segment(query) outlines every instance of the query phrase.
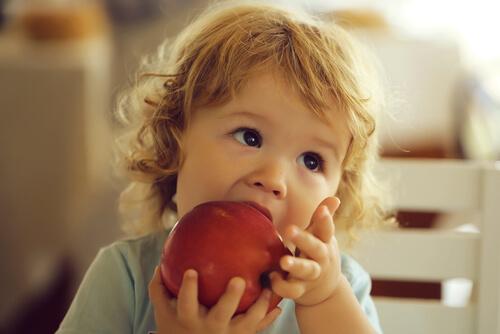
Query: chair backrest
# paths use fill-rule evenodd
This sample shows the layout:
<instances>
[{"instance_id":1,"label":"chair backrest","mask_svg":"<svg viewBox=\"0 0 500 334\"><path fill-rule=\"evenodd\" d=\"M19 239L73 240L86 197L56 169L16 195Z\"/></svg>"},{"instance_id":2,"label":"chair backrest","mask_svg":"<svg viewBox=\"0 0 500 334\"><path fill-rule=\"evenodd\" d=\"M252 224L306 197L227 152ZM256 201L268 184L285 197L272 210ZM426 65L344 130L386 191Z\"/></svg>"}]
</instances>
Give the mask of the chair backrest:
<instances>
[{"instance_id":1,"label":"chair backrest","mask_svg":"<svg viewBox=\"0 0 500 334\"><path fill-rule=\"evenodd\" d=\"M374 297L381 322L385 334L413 333L500 334L500 164L452 160L384 159L377 167L377 172L381 178L390 181L395 207L400 210L451 213L462 222L464 217L475 217L476 231L461 231L455 228L437 228L421 229L399 228L365 233L351 253L375 279L420 282L444 282L454 278L466 279L472 282L472 296L466 304L458 307L448 305L441 300L418 299L414 298Z\"/></svg>"}]
</instances>

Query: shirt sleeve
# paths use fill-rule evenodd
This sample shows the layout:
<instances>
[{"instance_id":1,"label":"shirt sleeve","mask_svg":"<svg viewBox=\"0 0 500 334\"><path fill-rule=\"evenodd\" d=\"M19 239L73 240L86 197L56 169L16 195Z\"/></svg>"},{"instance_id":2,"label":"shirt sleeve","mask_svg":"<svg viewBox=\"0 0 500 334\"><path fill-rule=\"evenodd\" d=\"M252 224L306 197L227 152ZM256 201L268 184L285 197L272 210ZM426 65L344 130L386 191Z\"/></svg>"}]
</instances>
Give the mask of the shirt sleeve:
<instances>
[{"instance_id":1,"label":"shirt sleeve","mask_svg":"<svg viewBox=\"0 0 500 334\"><path fill-rule=\"evenodd\" d=\"M343 254L342 257L342 271L350 283L353 291L358 301L373 327L379 334L383 334L380 324L375 305L370 294L372 285L370 276L355 260L348 256Z\"/></svg>"},{"instance_id":2,"label":"shirt sleeve","mask_svg":"<svg viewBox=\"0 0 500 334\"><path fill-rule=\"evenodd\" d=\"M56 334L100 333L104 334L119 333L123 334L132 333L133 326L132 322L134 309L134 298L133 281L126 262L123 255L118 248L112 246L101 249L86 273L74 299Z\"/></svg>"}]
</instances>

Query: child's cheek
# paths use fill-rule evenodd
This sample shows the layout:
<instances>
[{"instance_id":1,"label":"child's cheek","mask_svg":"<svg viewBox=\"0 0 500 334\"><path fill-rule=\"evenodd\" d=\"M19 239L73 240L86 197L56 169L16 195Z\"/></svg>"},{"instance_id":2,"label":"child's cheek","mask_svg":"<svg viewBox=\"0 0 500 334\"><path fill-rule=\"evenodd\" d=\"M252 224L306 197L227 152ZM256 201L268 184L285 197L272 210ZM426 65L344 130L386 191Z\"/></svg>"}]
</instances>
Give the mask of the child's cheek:
<instances>
[{"instance_id":1,"label":"child's cheek","mask_svg":"<svg viewBox=\"0 0 500 334\"><path fill-rule=\"evenodd\" d=\"M301 185L307 189L312 193L316 193L319 195L318 191L321 191L326 183L326 179L324 175L320 172L315 172L311 171L306 168L301 166L298 172L298 178Z\"/></svg>"},{"instance_id":2,"label":"child's cheek","mask_svg":"<svg viewBox=\"0 0 500 334\"><path fill-rule=\"evenodd\" d=\"M295 197L294 200L288 203L287 204L288 209L286 213L279 222L276 222L276 227L279 233L282 237L289 226L293 225L298 227L302 230L306 229L309 224L314 210L310 202L305 198L299 197Z\"/></svg>"}]
</instances>

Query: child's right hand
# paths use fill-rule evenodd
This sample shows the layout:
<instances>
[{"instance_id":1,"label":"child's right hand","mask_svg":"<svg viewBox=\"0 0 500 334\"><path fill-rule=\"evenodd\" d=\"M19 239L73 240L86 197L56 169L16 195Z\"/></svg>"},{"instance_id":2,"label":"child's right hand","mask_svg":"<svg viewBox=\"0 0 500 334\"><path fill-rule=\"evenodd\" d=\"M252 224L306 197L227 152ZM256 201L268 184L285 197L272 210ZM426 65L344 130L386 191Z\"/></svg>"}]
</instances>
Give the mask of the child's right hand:
<instances>
[{"instance_id":1,"label":"child's right hand","mask_svg":"<svg viewBox=\"0 0 500 334\"><path fill-rule=\"evenodd\" d=\"M253 334L269 326L282 311L277 307L266 315L271 293L268 289L264 290L260 297L245 313L232 317L236 310L245 288L244 279L235 277L231 279L224 293L216 304L210 310L199 304L197 298L197 273L193 269L185 272L176 303L161 281L158 266L149 285L149 296L154 308L154 313L158 334L167 334L171 333L180 334Z\"/></svg>"}]
</instances>

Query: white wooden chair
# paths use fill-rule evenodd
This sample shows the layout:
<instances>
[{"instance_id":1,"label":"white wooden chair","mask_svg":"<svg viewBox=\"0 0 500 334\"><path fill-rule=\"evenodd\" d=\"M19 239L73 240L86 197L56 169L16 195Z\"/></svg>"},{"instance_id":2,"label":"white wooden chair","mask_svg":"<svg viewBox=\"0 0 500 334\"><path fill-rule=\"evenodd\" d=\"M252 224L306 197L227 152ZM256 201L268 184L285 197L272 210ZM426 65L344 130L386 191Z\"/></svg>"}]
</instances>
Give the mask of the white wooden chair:
<instances>
[{"instance_id":1,"label":"white wooden chair","mask_svg":"<svg viewBox=\"0 0 500 334\"><path fill-rule=\"evenodd\" d=\"M418 333L433 334L500 334L500 163L485 163L455 160L389 159L385 159L379 164L377 171L380 177L391 181L395 207L403 210L452 213L462 222L464 217L476 217L474 224L479 228L474 232L465 232L455 228L409 229L398 228L366 233L351 253L366 268L374 279L421 282L445 282L451 279L460 278L472 281L472 295L465 305L451 306L440 300L374 297L384 334L414 334Z\"/></svg>"}]
</instances>

